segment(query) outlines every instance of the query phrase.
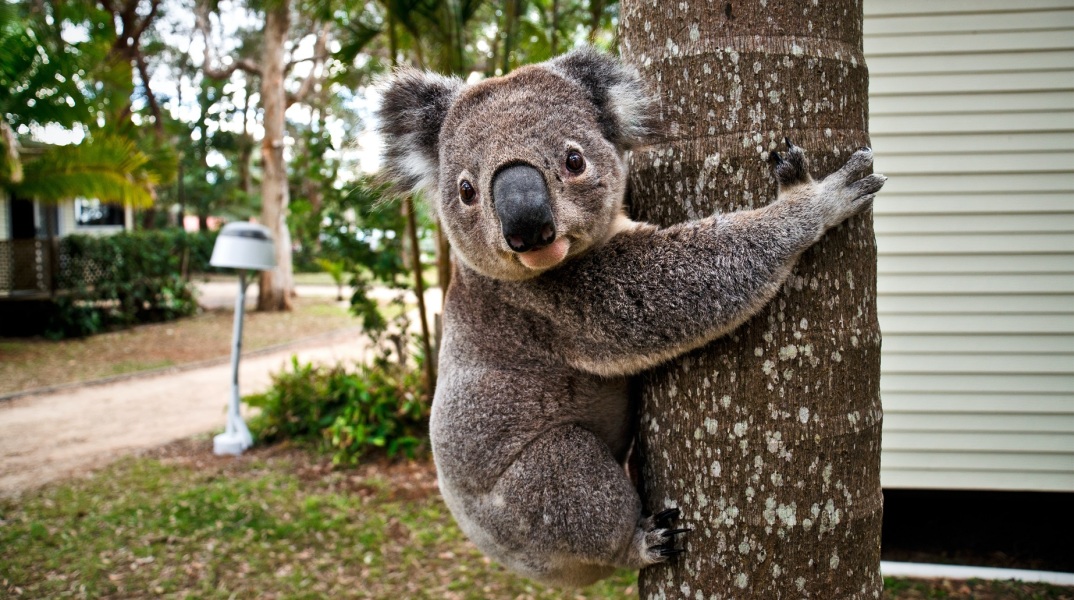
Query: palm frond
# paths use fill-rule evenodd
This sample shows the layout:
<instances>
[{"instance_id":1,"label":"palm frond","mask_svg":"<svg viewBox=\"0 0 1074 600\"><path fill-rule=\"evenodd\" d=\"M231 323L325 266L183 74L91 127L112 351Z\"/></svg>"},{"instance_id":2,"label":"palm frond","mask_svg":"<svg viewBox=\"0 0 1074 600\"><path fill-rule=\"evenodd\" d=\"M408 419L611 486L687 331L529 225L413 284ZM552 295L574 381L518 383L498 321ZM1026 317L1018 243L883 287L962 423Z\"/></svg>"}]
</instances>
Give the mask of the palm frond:
<instances>
[{"instance_id":1,"label":"palm frond","mask_svg":"<svg viewBox=\"0 0 1074 600\"><path fill-rule=\"evenodd\" d=\"M131 140L111 136L88 139L77 145L49 147L40 155L24 164L24 180L13 188L21 197L31 197L46 202L56 202L77 197L96 198L103 202L129 204L138 207L151 206L153 201L152 190L157 178L140 169L149 160Z\"/></svg>"}]
</instances>

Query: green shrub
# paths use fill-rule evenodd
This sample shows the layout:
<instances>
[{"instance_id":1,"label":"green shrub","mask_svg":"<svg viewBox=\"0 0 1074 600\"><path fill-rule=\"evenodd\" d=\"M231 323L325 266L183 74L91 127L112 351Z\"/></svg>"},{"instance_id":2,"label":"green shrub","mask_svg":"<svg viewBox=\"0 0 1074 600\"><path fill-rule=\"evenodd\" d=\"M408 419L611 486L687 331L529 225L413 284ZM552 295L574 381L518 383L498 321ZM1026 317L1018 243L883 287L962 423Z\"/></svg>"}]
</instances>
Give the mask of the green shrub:
<instances>
[{"instance_id":1,"label":"green shrub","mask_svg":"<svg viewBox=\"0 0 1074 600\"><path fill-rule=\"evenodd\" d=\"M271 388L265 393L245 397L243 401L262 410L249 424L258 442L271 443L288 439L309 443L331 454L334 464L354 464L366 452L380 450L391 456L402 454L410 458L422 447L427 436L427 405L422 388L421 369L383 359L376 360L372 366L358 365L353 372L340 365L330 367L301 364L293 357L291 370L275 374Z\"/></svg>"},{"instance_id":2,"label":"green shrub","mask_svg":"<svg viewBox=\"0 0 1074 600\"><path fill-rule=\"evenodd\" d=\"M111 327L126 326L142 323L166 321L193 314L197 311L193 287L184 275L183 270L208 268L208 257L215 236L203 234L188 234L180 230L155 230L138 232L125 232L108 236L71 235L60 240L59 272L55 273L57 288L63 292L54 302L45 332L50 337L57 338L89 335Z\"/></svg>"}]
</instances>

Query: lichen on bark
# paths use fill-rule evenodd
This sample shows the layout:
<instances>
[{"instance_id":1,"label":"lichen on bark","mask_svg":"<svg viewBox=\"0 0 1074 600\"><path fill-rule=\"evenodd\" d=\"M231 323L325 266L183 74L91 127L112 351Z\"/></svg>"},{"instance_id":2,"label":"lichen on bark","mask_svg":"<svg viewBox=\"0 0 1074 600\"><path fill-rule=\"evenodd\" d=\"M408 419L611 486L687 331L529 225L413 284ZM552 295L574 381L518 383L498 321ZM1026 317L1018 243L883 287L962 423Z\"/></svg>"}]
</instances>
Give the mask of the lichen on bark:
<instances>
[{"instance_id":1,"label":"lichen on bark","mask_svg":"<svg viewBox=\"0 0 1074 600\"><path fill-rule=\"evenodd\" d=\"M674 505L683 509L683 526L692 528L685 554L668 564L642 571L642 598L877 598L882 588L879 561L882 498L879 480L881 410L879 394L880 334L876 316L876 252L870 212L837 227L803 256L786 285L766 309L731 335L639 378L642 406L638 438L645 504L653 512ZM862 53L861 1L624 2L621 8L621 54L636 66L659 99L664 128L652 143L632 154L631 217L665 225L710 214L762 206L775 198L776 187L764 160L786 135L809 152L815 174L823 175L838 168L856 148L868 145L868 74Z\"/></svg>"}]
</instances>

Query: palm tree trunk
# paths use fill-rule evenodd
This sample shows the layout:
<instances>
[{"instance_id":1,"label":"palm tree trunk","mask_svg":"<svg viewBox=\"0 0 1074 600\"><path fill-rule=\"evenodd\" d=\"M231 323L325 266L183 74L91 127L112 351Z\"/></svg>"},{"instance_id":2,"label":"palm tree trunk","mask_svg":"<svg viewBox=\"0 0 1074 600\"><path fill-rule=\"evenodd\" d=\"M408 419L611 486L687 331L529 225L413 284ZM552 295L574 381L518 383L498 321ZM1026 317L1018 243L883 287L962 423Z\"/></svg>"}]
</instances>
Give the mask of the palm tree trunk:
<instances>
[{"instance_id":1,"label":"palm tree trunk","mask_svg":"<svg viewBox=\"0 0 1074 600\"><path fill-rule=\"evenodd\" d=\"M871 214L864 214L833 230L803 257L786 285L766 309L730 336L644 375L638 383L643 405L638 438L645 504L655 511L669 503L682 505L684 527L691 527L685 554L665 565L642 571L641 597L768 598L875 598L883 588L879 570L882 499L879 476L881 410L879 394L880 335L876 314L876 257ZM821 175L835 170L858 147L868 145L867 120L868 73L863 60L861 3L851 0L803 3L780 0L676 4L623 1L621 51L659 95L666 130L652 144L634 153L631 180L633 217L665 225L722 211L762 206L775 198L775 185L763 159L787 136L811 153L814 171Z\"/></svg>"},{"instance_id":2,"label":"palm tree trunk","mask_svg":"<svg viewBox=\"0 0 1074 600\"><path fill-rule=\"evenodd\" d=\"M262 62L261 98L265 134L261 146L263 173L261 222L273 231L275 240L276 268L263 272L260 280L258 310L290 310L292 306L293 280L291 243L287 219L289 196L286 164L284 158L286 94L284 85L285 57L285 45L290 28L289 1L274 3L266 12Z\"/></svg>"}]
</instances>

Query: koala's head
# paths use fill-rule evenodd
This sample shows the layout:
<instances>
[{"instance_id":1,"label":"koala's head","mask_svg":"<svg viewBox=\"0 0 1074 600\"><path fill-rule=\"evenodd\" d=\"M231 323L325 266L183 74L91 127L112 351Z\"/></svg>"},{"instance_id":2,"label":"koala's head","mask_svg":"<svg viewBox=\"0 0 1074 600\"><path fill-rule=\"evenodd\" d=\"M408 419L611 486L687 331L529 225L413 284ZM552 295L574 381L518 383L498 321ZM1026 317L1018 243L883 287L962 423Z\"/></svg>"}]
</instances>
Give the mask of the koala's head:
<instances>
[{"instance_id":1,"label":"koala's head","mask_svg":"<svg viewBox=\"0 0 1074 600\"><path fill-rule=\"evenodd\" d=\"M379 115L386 146L385 163L390 177L405 188L423 190L433 204L444 229L459 258L476 271L493 278L516 280L534 277L599 244L612 234L613 224L621 212L626 180L623 154L643 138L656 115L636 71L609 57L587 49L469 86L460 80L412 70L396 71L385 91Z\"/></svg>"}]
</instances>

